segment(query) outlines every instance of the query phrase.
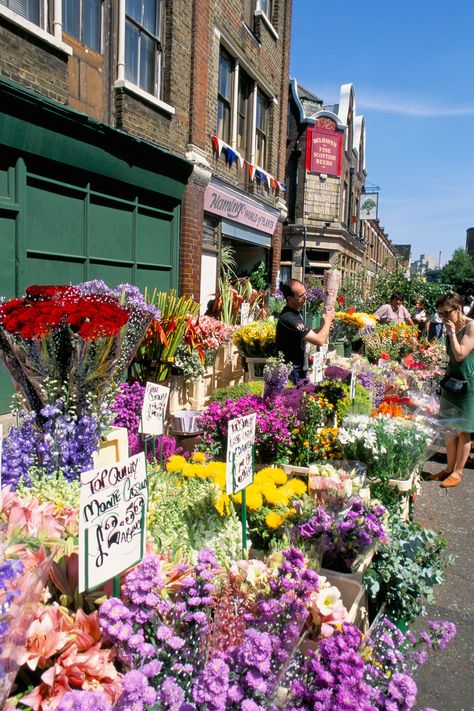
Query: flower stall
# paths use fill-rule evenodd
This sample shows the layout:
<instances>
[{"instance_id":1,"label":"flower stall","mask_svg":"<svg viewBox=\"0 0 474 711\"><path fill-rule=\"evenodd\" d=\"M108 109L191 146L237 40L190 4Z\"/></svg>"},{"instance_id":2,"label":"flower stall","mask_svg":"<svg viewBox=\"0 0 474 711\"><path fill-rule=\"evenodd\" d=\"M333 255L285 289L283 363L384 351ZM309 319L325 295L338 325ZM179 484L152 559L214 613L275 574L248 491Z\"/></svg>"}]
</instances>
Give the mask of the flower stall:
<instances>
[{"instance_id":1,"label":"flower stall","mask_svg":"<svg viewBox=\"0 0 474 711\"><path fill-rule=\"evenodd\" d=\"M4 709L54 710L273 711L280 709L412 709L416 703L415 668L426 661L427 649L442 651L457 632L448 621L430 621L417 637L408 629L430 601L450 561L444 538L407 517L403 499L415 487L414 473L424 461L437 432L434 382L438 376L438 347L419 343L411 332L375 330L362 313L339 312L338 323L353 334L363 334L372 359L330 357L320 383L289 387L288 367L274 351L275 321L260 319L236 328L241 293L222 288L220 310L231 322L198 314L195 302L170 292L145 298L130 284L111 289L95 280L74 286L29 287L24 297L0 304L0 353L16 385L16 422L3 441L0 531L0 702ZM242 488L236 486L237 435L230 450L229 436L245 418L256 418L250 451L238 461L251 475ZM167 390L158 435L144 431L144 409L155 412L158 405L146 395L151 381ZM97 459L97 451L114 426L126 434L127 445L109 461ZM238 348L252 372L252 357L263 360L261 373L243 382L235 355ZM321 311L324 296L313 283L315 315ZM172 398L174 379L180 377L187 395ZM94 565L114 572L108 575L87 578ZM233 452L231 488L229 484L229 451ZM205 381L204 395L194 388ZM194 435L186 443L179 432Z\"/></svg>"}]
</instances>

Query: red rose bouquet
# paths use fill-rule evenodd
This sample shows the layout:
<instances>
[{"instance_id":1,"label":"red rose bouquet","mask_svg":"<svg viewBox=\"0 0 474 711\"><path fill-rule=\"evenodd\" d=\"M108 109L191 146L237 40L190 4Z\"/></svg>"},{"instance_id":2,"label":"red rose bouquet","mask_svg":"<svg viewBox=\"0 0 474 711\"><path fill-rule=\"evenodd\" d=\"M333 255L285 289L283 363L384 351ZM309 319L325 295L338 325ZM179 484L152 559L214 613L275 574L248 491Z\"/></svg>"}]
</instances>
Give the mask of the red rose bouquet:
<instances>
[{"instance_id":1,"label":"red rose bouquet","mask_svg":"<svg viewBox=\"0 0 474 711\"><path fill-rule=\"evenodd\" d=\"M53 405L60 399L67 405L66 409L78 415L90 411L94 402L94 409L99 407L114 381L119 382L152 318L160 317L155 308L147 304L136 287L126 284L111 290L102 281L93 281L73 286L29 286L23 299L14 299L0 305L0 355L25 401L27 408L39 414L46 405Z\"/></svg>"}]
</instances>

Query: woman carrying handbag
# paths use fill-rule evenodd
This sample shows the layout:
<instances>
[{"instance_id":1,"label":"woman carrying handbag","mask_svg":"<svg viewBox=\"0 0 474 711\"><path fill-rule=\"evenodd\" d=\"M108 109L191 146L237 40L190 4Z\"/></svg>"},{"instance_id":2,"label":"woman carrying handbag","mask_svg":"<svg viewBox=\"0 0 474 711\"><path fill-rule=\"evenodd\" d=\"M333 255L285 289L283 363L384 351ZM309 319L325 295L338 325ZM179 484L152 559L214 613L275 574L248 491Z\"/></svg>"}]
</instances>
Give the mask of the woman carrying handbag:
<instances>
[{"instance_id":1,"label":"woman carrying handbag","mask_svg":"<svg viewBox=\"0 0 474 711\"><path fill-rule=\"evenodd\" d=\"M447 352L449 360L445 376L441 382L441 415L459 420L463 431L454 431L446 435L447 466L444 470L434 475L433 479L440 481L443 488L451 488L460 484L465 466L471 449L471 434L474 430L474 322L463 313L463 300L457 293L451 292L438 299L436 306L438 314L442 319L446 332Z\"/></svg>"}]
</instances>

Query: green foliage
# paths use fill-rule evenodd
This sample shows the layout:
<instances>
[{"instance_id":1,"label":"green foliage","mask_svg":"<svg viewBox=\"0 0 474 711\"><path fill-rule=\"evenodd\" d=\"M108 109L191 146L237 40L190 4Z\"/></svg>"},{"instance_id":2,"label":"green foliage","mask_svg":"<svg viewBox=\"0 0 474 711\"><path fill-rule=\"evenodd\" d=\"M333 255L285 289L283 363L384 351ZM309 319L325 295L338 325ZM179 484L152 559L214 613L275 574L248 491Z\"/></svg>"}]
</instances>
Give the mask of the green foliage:
<instances>
[{"instance_id":1,"label":"green foliage","mask_svg":"<svg viewBox=\"0 0 474 711\"><path fill-rule=\"evenodd\" d=\"M379 551L370 567L365 574L363 581L372 600L379 602L385 601L387 614L394 620L403 620L409 624L420 614L426 614L425 603L432 603L434 599L433 590L435 586L442 583L445 577L445 566L451 562L451 558L445 555L446 541L441 535L429 529L425 529L415 522L405 521L391 517L390 543Z\"/></svg>"},{"instance_id":2,"label":"green foliage","mask_svg":"<svg viewBox=\"0 0 474 711\"><path fill-rule=\"evenodd\" d=\"M337 422L341 423L344 418L351 414L366 415L370 415L372 411L372 400L369 391L360 384L356 382L355 395L354 400L351 400L350 395L350 386L343 383L344 392L344 396L337 401L336 406Z\"/></svg>"},{"instance_id":3,"label":"green foliage","mask_svg":"<svg viewBox=\"0 0 474 711\"><path fill-rule=\"evenodd\" d=\"M249 383L240 383L233 386L218 388L214 390L210 397L210 402L224 402L227 400L237 400L240 398L253 394Z\"/></svg>"},{"instance_id":4,"label":"green foliage","mask_svg":"<svg viewBox=\"0 0 474 711\"><path fill-rule=\"evenodd\" d=\"M451 260L444 266L441 272L442 283L452 285L453 290L465 295L472 293L474 280L474 261L464 248L460 247L454 250ZM445 291L449 290L446 287Z\"/></svg>"},{"instance_id":5,"label":"green foliage","mask_svg":"<svg viewBox=\"0 0 474 711\"><path fill-rule=\"evenodd\" d=\"M254 288L259 291L263 291L267 288L268 282L268 273L265 261L262 260L249 276L249 280Z\"/></svg>"},{"instance_id":6,"label":"green foliage","mask_svg":"<svg viewBox=\"0 0 474 711\"><path fill-rule=\"evenodd\" d=\"M31 482L31 486L26 484L22 481L19 482L17 490L21 496L32 496L37 498L40 503L50 501L60 506L67 506L74 508L79 506L80 494L80 481L76 480L70 481L64 477L63 473L60 471L50 476L46 475L44 469L37 467L30 467L28 471L28 476Z\"/></svg>"}]
</instances>

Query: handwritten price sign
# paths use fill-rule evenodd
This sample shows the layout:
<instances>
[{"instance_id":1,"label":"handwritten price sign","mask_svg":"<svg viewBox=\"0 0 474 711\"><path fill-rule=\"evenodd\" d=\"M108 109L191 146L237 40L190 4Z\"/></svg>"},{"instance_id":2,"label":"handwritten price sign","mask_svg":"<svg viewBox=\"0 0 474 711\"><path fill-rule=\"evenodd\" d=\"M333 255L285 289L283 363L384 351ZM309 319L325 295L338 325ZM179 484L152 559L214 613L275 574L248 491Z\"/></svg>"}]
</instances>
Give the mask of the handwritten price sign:
<instances>
[{"instance_id":1,"label":"handwritten price sign","mask_svg":"<svg viewBox=\"0 0 474 711\"><path fill-rule=\"evenodd\" d=\"M226 460L226 492L235 494L248 486L253 480L253 448L255 439L256 413L247 415L228 421L227 459Z\"/></svg>"},{"instance_id":2,"label":"handwritten price sign","mask_svg":"<svg viewBox=\"0 0 474 711\"><path fill-rule=\"evenodd\" d=\"M147 382L142 410L141 422L139 432L150 435L160 435L164 434L164 423L169 395L169 388L156 383Z\"/></svg>"},{"instance_id":3,"label":"handwritten price sign","mask_svg":"<svg viewBox=\"0 0 474 711\"><path fill-rule=\"evenodd\" d=\"M140 453L108 467L84 472L81 476L79 536L79 591L90 590L100 585L140 562L142 558L145 544L147 500L147 491L146 468L144 454Z\"/></svg>"}]
</instances>

